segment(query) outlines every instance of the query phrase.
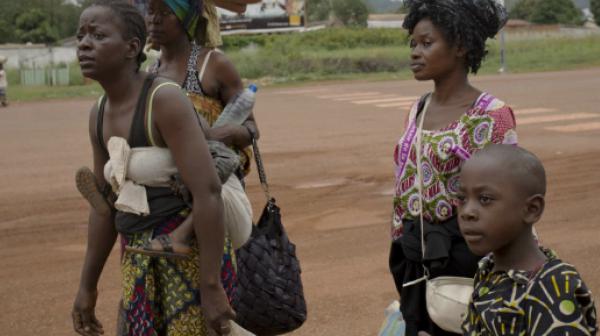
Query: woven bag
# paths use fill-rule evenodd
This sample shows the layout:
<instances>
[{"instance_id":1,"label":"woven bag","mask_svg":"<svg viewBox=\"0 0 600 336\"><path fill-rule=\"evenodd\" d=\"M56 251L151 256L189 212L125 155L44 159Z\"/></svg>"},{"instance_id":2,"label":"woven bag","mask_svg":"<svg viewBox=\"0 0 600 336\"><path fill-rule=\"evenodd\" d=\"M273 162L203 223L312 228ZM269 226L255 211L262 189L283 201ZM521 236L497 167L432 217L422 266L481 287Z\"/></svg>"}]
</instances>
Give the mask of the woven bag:
<instances>
[{"instance_id":1,"label":"woven bag","mask_svg":"<svg viewBox=\"0 0 600 336\"><path fill-rule=\"evenodd\" d=\"M237 250L238 282L232 304L237 314L236 322L244 328L260 336L266 336L283 334L299 328L307 318L307 310L303 292L300 264L296 255L295 245L289 240L281 221L280 209L270 195L262 162L256 141L253 140L253 147L260 180L267 199L267 203L258 222L253 228L250 239L244 246Z\"/></svg>"}]
</instances>

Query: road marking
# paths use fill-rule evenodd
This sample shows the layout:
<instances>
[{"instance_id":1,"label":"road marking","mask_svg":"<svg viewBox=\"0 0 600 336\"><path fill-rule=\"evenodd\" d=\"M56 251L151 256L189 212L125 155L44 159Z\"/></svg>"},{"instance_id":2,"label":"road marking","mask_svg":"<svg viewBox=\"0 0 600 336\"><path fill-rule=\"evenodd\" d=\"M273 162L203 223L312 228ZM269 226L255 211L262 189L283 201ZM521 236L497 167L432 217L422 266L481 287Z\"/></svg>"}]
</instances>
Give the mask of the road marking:
<instances>
[{"instance_id":1,"label":"road marking","mask_svg":"<svg viewBox=\"0 0 600 336\"><path fill-rule=\"evenodd\" d=\"M341 93L317 96L318 98L325 99L326 99L347 98L365 96L376 95L381 94L378 92L355 92L351 93Z\"/></svg>"},{"instance_id":2,"label":"road marking","mask_svg":"<svg viewBox=\"0 0 600 336\"><path fill-rule=\"evenodd\" d=\"M526 109L522 109L514 110L517 116L521 115L530 114L536 114L545 113L554 112L558 111L556 109L548 108L524 108Z\"/></svg>"},{"instance_id":3,"label":"road marking","mask_svg":"<svg viewBox=\"0 0 600 336\"><path fill-rule=\"evenodd\" d=\"M378 107L384 108L393 107L410 107L415 103L413 102L400 102L396 103L392 103L382 104L375 105Z\"/></svg>"},{"instance_id":4,"label":"road marking","mask_svg":"<svg viewBox=\"0 0 600 336\"><path fill-rule=\"evenodd\" d=\"M403 97L393 96L389 98L384 98L368 100L354 101L352 102L355 104L366 104L377 103L396 102L400 102L398 101L407 102L411 102L411 103L419 97Z\"/></svg>"},{"instance_id":5,"label":"road marking","mask_svg":"<svg viewBox=\"0 0 600 336\"><path fill-rule=\"evenodd\" d=\"M547 127L545 129L553 131L564 132L576 132L583 131L600 130L600 122L589 122L585 123L580 123L561 126L557 126Z\"/></svg>"},{"instance_id":6,"label":"road marking","mask_svg":"<svg viewBox=\"0 0 600 336\"><path fill-rule=\"evenodd\" d=\"M600 115L591 113L575 113L571 114L567 114L555 115L539 117L532 117L517 119L517 126L534 124L551 122L562 121L567 121L585 119L595 118L600 117Z\"/></svg>"}]
</instances>

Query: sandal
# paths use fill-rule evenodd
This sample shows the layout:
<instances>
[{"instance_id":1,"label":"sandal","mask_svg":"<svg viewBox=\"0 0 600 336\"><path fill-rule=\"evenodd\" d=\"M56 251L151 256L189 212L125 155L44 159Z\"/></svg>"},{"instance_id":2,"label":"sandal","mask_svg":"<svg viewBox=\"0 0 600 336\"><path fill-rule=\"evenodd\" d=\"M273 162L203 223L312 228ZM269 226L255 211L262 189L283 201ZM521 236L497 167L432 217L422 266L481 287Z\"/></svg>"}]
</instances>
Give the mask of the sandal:
<instances>
[{"instance_id":1,"label":"sandal","mask_svg":"<svg viewBox=\"0 0 600 336\"><path fill-rule=\"evenodd\" d=\"M152 247L152 240L145 243L140 247L125 246L125 251L156 257L188 258L191 256L191 249L187 245L188 252L175 252L173 248L173 242L170 235L166 234L162 234L164 235L159 235L154 238L156 240L160 243L162 249L157 250Z\"/></svg>"},{"instance_id":2,"label":"sandal","mask_svg":"<svg viewBox=\"0 0 600 336\"><path fill-rule=\"evenodd\" d=\"M92 171L87 167L82 167L77 170L75 178L77 188L80 193L99 214L104 215L110 215L112 211L112 207L107 199L101 191L98 185L96 177Z\"/></svg>"}]
</instances>

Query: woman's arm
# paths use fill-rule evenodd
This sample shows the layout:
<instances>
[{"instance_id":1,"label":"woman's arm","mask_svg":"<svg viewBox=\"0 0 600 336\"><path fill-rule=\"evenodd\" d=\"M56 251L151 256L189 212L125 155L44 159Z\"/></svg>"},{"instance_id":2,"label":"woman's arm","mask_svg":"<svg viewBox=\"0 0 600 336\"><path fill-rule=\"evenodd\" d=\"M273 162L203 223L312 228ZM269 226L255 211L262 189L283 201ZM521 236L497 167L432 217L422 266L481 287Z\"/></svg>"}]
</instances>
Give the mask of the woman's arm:
<instances>
[{"instance_id":1,"label":"woman's arm","mask_svg":"<svg viewBox=\"0 0 600 336\"><path fill-rule=\"evenodd\" d=\"M217 331L235 315L229 305L220 278L221 261L223 252L224 240L223 205L221 195L221 184L219 180L203 133L189 99L176 86L164 86L156 94L152 104L153 108L152 121L157 130L157 134L170 150L183 181L190 191L193 197L192 219L199 250L200 270L200 289L202 297L202 306L208 325Z\"/></svg>"},{"instance_id":2,"label":"woman's arm","mask_svg":"<svg viewBox=\"0 0 600 336\"><path fill-rule=\"evenodd\" d=\"M212 58L209 63L212 67L218 89L217 96L224 106L233 99L233 98L244 90L243 84L240 76L235 67L227 58L223 53L214 53ZM220 141L228 145L241 149L248 147L252 144L252 137L258 139L260 134L252 111L249 116L241 126L237 125L228 125L212 129L208 133L208 138L212 140Z\"/></svg>"},{"instance_id":3,"label":"woman's arm","mask_svg":"<svg viewBox=\"0 0 600 336\"><path fill-rule=\"evenodd\" d=\"M103 333L102 326L95 316L95 307L97 295L97 285L105 263L114 245L117 235L114 225L114 213L107 215L101 215L91 206L89 218L87 246L86 254L82 270L79 288L75 301L72 314L75 331L82 335L98 335ZM103 151L99 146L96 136L96 121L98 109L95 105L90 114L89 131L93 151L94 173L98 181L104 184L103 172L103 168L108 159L107 155Z\"/></svg>"}]
</instances>

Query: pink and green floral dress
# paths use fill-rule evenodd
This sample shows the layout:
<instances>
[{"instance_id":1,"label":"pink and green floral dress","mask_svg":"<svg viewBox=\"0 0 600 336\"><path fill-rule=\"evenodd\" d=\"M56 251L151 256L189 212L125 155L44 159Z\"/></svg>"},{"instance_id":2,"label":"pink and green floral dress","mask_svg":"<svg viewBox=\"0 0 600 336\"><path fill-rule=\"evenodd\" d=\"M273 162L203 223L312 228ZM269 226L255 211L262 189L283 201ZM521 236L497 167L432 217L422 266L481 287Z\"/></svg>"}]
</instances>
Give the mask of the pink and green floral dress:
<instances>
[{"instance_id":1,"label":"pink and green floral dress","mask_svg":"<svg viewBox=\"0 0 600 336\"><path fill-rule=\"evenodd\" d=\"M445 221L456 215L459 170L465 159L488 144L517 144L516 123L512 109L503 102L487 93L483 93L471 108L458 119L442 129L422 131L422 147L421 151L422 161L424 220L435 223ZM403 235L403 221L418 219L420 206L416 173L416 121L420 105L417 101L413 106L407 120L405 131L394 151L394 160L396 167L396 177L392 234L393 240Z\"/></svg>"}]
</instances>

